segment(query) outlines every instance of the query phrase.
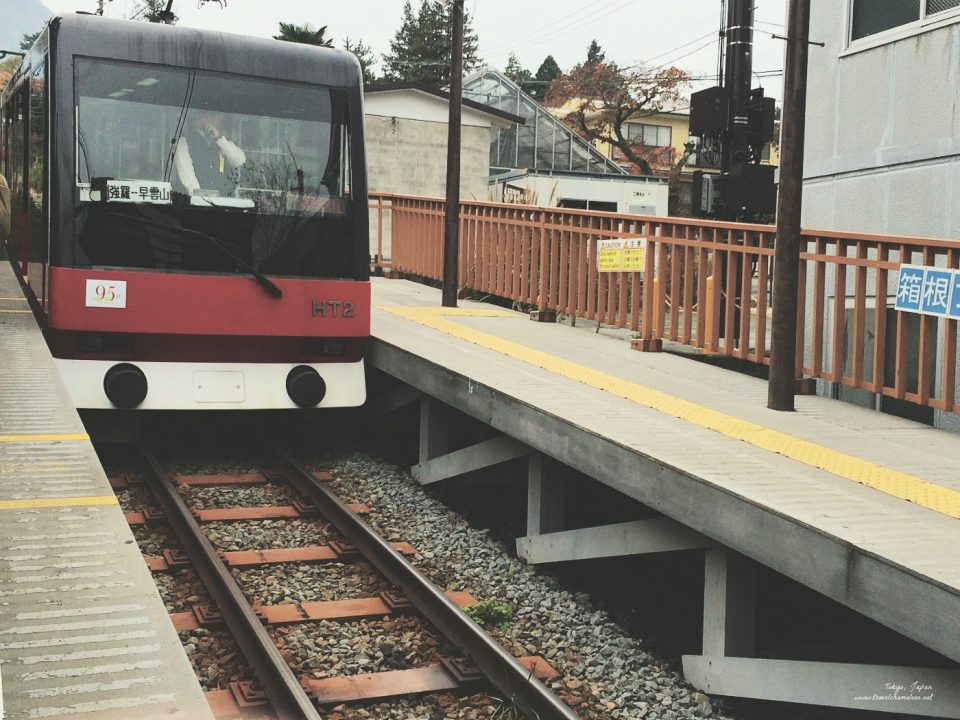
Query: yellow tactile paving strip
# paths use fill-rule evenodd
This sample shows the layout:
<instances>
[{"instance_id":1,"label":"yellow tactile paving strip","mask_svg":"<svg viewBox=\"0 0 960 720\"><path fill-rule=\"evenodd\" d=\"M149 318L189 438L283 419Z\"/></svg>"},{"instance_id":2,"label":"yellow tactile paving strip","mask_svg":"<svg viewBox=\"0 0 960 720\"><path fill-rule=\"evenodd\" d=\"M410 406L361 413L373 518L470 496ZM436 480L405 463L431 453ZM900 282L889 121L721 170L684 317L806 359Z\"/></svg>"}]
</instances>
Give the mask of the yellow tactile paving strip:
<instances>
[{"instance_id":1,"label":"yellow tactile paving strip","mask_svg":"<svg viewBox=\"0 0 960 720\"><path fill-rule=\"evenodd\" d=\"M55 508L62 507L113 505L118 504L117 496L90 496L47 498L35 498L0 501L0 510L29 509Z\"/></svg>"},{"instance_id":2,"label":"yellow tactile paving strip","mask_svg":"<svg viewBox=\"0 0 960 720\"><path fill-rule=\"evenodd\" d=\"M117 504L118 500L113 494L109 496L89 496L46 498L34 498L11 500L0 500L0 510L33 509L80 506L104 505ZM64 434L1 435L0 443L31 443L73 441L89 441L89 435L85 433Z\"/></svg>"},{"instance_id":3,"label":"yellow tactile paving strip","mask_svg":"<svg viewBox=\"0 0 960 720\"><path fill-rule=\"evenodd\" d=\"M11 314L32 314L32 310L28 309L10 308L0 308L0 313ZM23 297L0 297L0 302L11 302L27 304L27 299Z\"/></svg>"},{"instance_id":4,"label":"yellow tactile paving strip","mask_svg":"<svg viewBox=\"0 0 960 720\"><path fill-rule=\"evenodd\" d=\"M90 440L89 434L84 433L69 433L65 434L42 434L20 435L0 435L0 443L25 443L48 442L73 441L83 441Z\"/></svg>"},{"instance_id":5,"label":"yellow tactile paving strip","mask_svg":"<svg viewBox=\"0 0 960 720\"><path fill-rule=\"evenodd\" d=\"M682 420L775 453L946 515L960 519L960 492L934 484L921 478L891 469L706 407L623 379L595 369L486 333L463 326L444 317L515 317L514 313L504 311L446 308L380 307L384 310L447 334L623 398Z\"/></svg>"}]
</instances>

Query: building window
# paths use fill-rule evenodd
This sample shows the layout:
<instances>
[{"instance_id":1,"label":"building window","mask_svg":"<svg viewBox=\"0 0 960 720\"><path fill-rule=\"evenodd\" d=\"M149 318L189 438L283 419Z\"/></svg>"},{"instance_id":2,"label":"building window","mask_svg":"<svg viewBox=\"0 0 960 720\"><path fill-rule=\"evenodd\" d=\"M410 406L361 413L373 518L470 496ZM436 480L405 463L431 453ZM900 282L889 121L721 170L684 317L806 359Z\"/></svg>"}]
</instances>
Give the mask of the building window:
<instances>
[{"instance_id":1,"label":"building window","mask_svg":"<svg viewBox=\"0 0 960 720\"><path fill-rule=\"evenodd\" d=\"M851 31L851 40L856 40L894 28L925 20L938 14L960 7L960 0L853 0Z\"/></svg>"},{"instance_id":2,"label":"building window","mask_svg":"<svg viewBox=\"0 0 960 720\"><path fill-rule=\"evenodd\" d=\"M672 128L668 126L663 126L638 123L628 123L626 126L628 140L641 142L643 145L651 147L668 147L672 145Z\"/></svg>"}]
</instances>

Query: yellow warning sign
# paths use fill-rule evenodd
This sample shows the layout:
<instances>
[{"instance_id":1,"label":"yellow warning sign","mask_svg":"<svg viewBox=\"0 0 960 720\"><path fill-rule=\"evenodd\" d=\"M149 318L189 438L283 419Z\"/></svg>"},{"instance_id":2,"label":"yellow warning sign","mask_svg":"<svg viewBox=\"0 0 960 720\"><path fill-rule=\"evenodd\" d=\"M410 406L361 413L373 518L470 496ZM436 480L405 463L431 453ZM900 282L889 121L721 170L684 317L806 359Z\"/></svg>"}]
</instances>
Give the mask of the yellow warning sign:
<instances>
[{"instance_id":1,"label":"yellow warning sign","mask_svg":"<svg viewBox=\"0 0 960 720\"><path fill-rule=\"evenodd\" d=\"M640 272L644 271L645 245L645 240L641 238L598 240L598 271L603 272Z\"/></svg>"}]
</instances>

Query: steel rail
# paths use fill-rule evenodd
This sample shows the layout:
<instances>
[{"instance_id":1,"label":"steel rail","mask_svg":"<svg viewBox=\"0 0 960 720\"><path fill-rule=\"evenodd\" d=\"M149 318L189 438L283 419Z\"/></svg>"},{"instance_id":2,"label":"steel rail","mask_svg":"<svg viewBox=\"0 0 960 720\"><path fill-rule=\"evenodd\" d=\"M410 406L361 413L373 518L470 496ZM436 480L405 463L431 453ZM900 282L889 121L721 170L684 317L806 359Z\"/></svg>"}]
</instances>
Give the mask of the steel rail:
<instances>
[{"instance_id":1,"label":"steel rail","mask_svg":"<svg viewBox=\"0 0 960 720\"><path fill-rule=\"evenodd\" d=\"M217 604L219 612L247 660L255 671L275 713L280 720L320 720L321 716L297 678L291 670L216 551L205 535L184 501L155 456L144 448L139 447L142 458L150 471L147 475L148 484L164 510L167 520L184 547L200 578Z\"/></svg>"},{"instance_id":2,"label":"steel rail","mask_svg":"<svg viewBox=\"0 0 960 720\"><path fill-rule=\"evenodd\" d=\"M297 490L312 500L318 511L352 542L365 559L402 590L413 605L450 640L467 653L483 674L529 718L537 720L577 720L578 716L484 631L375 531L286 451L275 447L278 465L284 469L286 477Z\"/></svg>"}]
</instances>

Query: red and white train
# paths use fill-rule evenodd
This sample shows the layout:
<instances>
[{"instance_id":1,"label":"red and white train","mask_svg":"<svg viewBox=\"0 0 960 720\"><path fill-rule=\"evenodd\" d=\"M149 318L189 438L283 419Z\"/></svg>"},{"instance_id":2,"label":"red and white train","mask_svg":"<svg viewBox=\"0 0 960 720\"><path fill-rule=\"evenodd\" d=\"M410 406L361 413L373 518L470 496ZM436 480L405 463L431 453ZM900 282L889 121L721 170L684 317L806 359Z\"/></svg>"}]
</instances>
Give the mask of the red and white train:
<instances>
[{"instance_id":1,"label":"red and white train","mask_svg":"<svg viewBox=\"0 0 960 720\"><path fill-rule=\"evenodd\" d=\"M198 409L253 409L357 406L365 401L363 354L370 321L368 218L364 151L361 70L353 55L332 49L148 23L78 15L53 19L23 61L0 98L0 168L11 189L10 229L4 240L7 256L22 279L65 383L79 408Z\"/></svg>"}]
</instances>

